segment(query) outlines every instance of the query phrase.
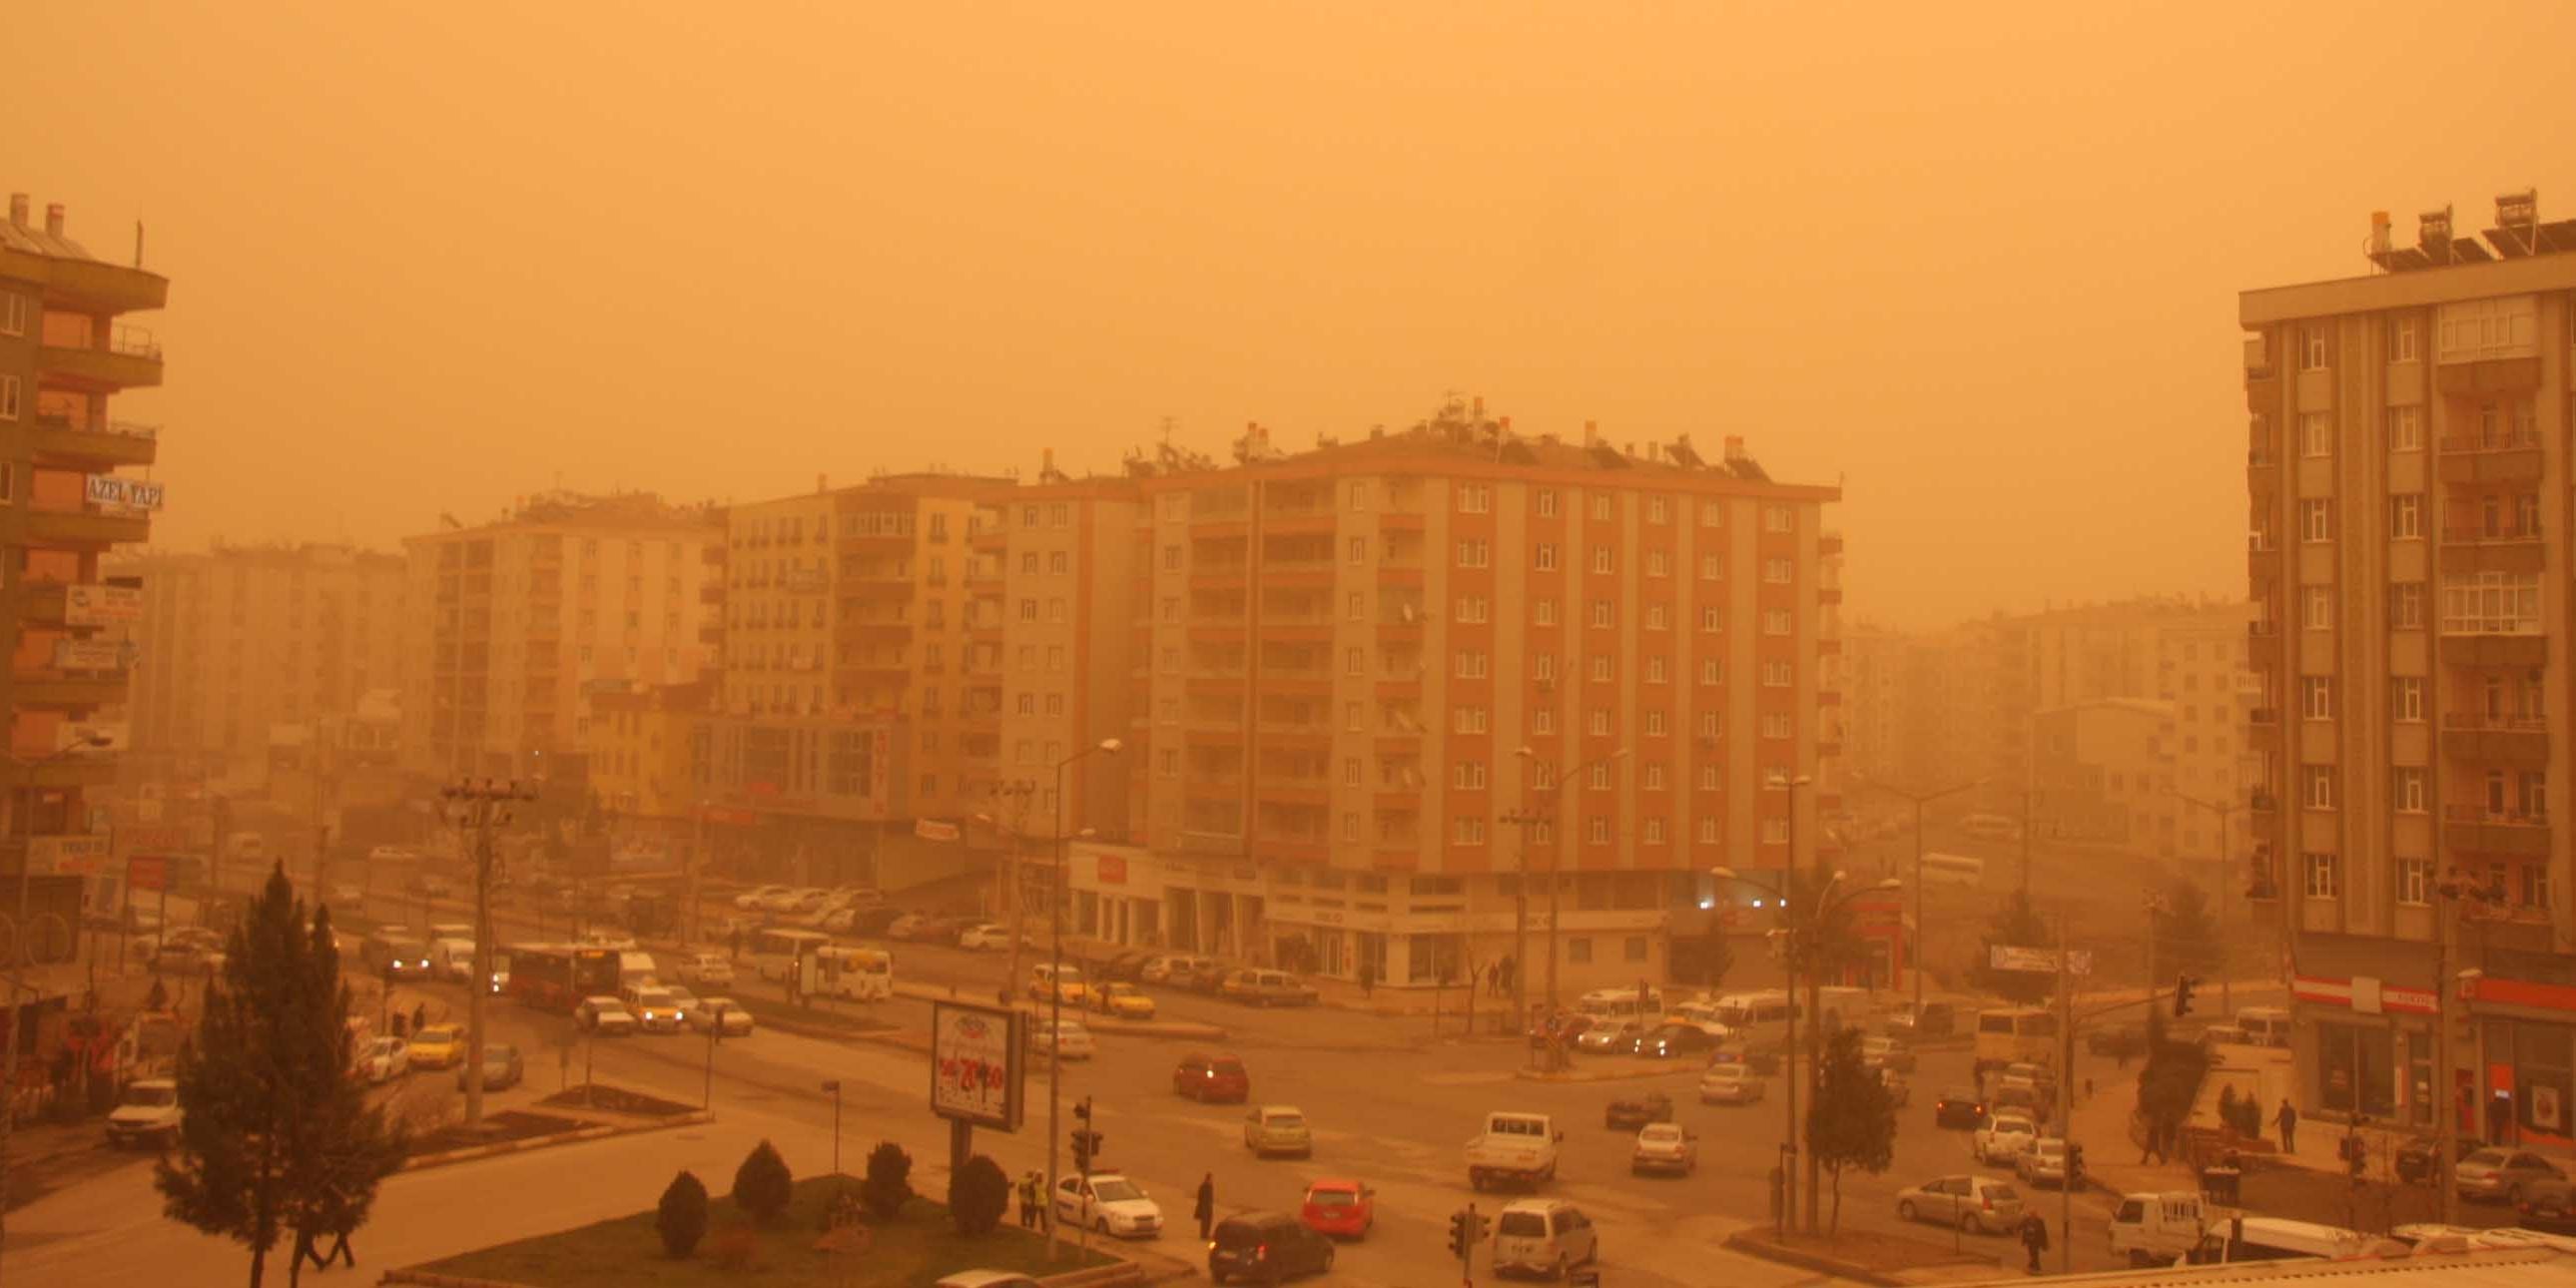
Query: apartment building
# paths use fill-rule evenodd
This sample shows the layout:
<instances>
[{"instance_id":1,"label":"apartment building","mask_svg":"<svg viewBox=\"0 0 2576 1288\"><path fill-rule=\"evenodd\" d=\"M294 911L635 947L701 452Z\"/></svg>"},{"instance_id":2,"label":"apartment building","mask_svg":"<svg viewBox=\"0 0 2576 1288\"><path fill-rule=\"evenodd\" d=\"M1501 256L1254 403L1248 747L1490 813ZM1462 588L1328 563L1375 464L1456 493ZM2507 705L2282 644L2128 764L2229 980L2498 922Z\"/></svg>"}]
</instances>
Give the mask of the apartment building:
<instances>
[{"instance_id":1,"label":"apartment building","mask_svg":"<svg viewBox=\"0 0 2576 1288\"><path fill-rule=\"evenodd\" d=\"M588 748L590 686L612 689L692 681L701 669L705 547L721 538L720 513L704 506L680 506L643 492L594 496L560 492L524 500L498 521L468 528L458 524L407 539L403 674L404 768L435 779L463 774L527 777L551 776Z\"/></svg>"},{"instance_id":2,"label":"apartment building","mask_svg":"<svg viewBox=\"0 0 2576 1288\"><path fill-rule=\"evenodd\" d=\"M1838 489L1775 482L1731 439L1722 460L1704 461L1686 440L1642 447L1519 435L1477 409L1455 404L1411 430L1289 454L1255 426L1236 446L1237 467L1142 461L1132 545L1131 715L1122 757L1130 793L1129 844L1076 843L1070 873L1080 928L1110 939L1261 957L1341 978L1428 987L1513 955L1527 979L1546 978L1550 943L1565 989L1665 977L1672 930L1744 892L1714 889L1708 868L1776 869L1787 861L1794 806L1804 855L1817 849L1816 813L1840 806L1840 538L1820 524ZM1562 872L1555 899L1535 880L1525 944L1515 898L1524 872Z\"/></svg>"},{"instance_id":3,"label":"apartment building","mask_svg":"<svg viewBox=\"0 0 2576 1288\"><path fill-rule=\"evenodd\" d=\"M693 773L693 755L703 731L715 681L711 678L680 685L597 687L590 694L592 727L588 764L590 785L607 817L612 857L629 865L664 870L677 866L690 847L703 841L701 792Z\"/></svg>"},{"instance_id":4,"label":"apartment building","mask_svg":"<svg viewBox=\"0 0 2576 1288\"><path fill-rule=\"evenodd\" d=\"M140 649L127 706L133 755L181 778L201 780L250 771L267 756L275 730L313 727L328 717L353 715L369 691L400 689L407 564L403 556L337 545L303 544L216 547L203 553L153 553L115 560L113 571L141 586L141 619L132 630Z\"/></svg>"},{"instance_id":5,"label":"apartment building","mask_svg":"<svg viewBox=\"0 0 2576 1288\"><path fill-rule=\"evenodd\" d=\"M2261 614L2251 634L2261 702L2246 726L2261 758L2252 884L2290 933L2300 1106L2426 1125L2449 1099L2470 1131L2524 1144L2576 1147L2576 958L2566 854L2549 802L2569 800L2570 634L2571 368L2576 356L2576 221L2541 222L2528 192L2501 197L2483 238L2461 235L2448 208L2423 215L2415 246L2395 245L2385 215L2374 217L2367 276L2245 291L2250 587ZM2438 998L2453 1000L2447 1053L2433 1021Z\"/></svg>"},{"instance_id":6,"label":"apartment building","mask_svg":"<svg viewBox=\"0 0 2576 1288\"><path fill-rule=\"evenodd\" d=\"M124 702L132 650L100 634L130 622L136 610L131 586L108 585L99 564L115 547L145 542L163 490L147 478L159 446L156 428L117 417L119 395L162 383L162 351L149 333L120 319L165 306L169 282L158 274L101 261L67 236L64 208L49 205L41 225L32 222L28 196L14 193L0 235L0 533L9 593L0 597L0 627L12 662L0 676L0 709L8 720L8 753L21 763L11 774L5 824L0 824L0 872L78 878L96 874L107 856L107 838L89 835L92 804L116 781L115 757L86 747L79 726L100 709ZM3 886L14 911L52 911L77 926L82 883L57 879ZM32 908L15 909L22 885Z\"/></svg>"}]
</instances>

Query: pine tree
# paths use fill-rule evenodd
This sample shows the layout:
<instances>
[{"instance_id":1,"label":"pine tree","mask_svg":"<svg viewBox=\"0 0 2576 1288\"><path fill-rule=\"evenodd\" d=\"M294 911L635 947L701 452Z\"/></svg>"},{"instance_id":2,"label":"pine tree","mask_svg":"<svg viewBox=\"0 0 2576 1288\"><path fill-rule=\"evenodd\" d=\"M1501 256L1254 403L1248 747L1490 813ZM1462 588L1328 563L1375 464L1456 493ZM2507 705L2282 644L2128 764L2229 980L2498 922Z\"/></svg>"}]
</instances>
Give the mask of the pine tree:
<instances>
[{"instance_id":1,"label":"pine tree","mask_svg":"<svg viewBox=\"0 0 2576 1288\"><path fill-rule=\"evenodd\" d=\"M267 1253L289 1229L354 1229L365 1221L378 1182L398 1165L403 1144L378 1111L364 1105L364 1089L349 1074L348 993L341 981L327 913L317 910L309 920L280 868L232 931L222 975L206 988L198 1031L180 1053L176 1080L184 1114L177 1147L156 1165L156 1183L171 1218L247 1244L252 1250L248 1283L261 1285Z\"/></svg>"},{"instance_id":2,"label":"pine tree","mask_svg":"<svg viewBox=\"0 0 2576 1288\"><path fill-rule=\"evenodd\" d=\"M732 1196L736 1204L758 1224L771 1225L785 1214L793 1199L793 1180L791 1171L772 1143L764 1137L737 1168Z\"/></svg>"},{"instance_id":3,"label":"pine tree","mask_svg":"<svg viewBox=\"0 0 2576 1288\"><path fill-rule=\"evenodd\" d=\"M688 1257L706 1233L710 1218L710 1199L704 1184L689 1171L681 1170L659 1199L655 1227L668 1255L675 1259Z\"/></svg>"},{"instance_id":4,"label":"pine tree","mask_svg":"<svg viewBox=\"0 0 2576 1288\"><path fill-rule=\"evenodd\" d=\"M1977 958L1970 966L1969 981L1976 987L2022 1005L2034 1004L2053 995L2057 980L2053 972L1998 970L1992 966L1991 949L1997 945L2044 948L2055 946L2055 935L2031 905L2027 893L2017 890L1992 922L1982 938Z\"/></svg>"},{"instance_id":5,"label":"pine tree","mask_svg":"<svg viewBox=\"0 0 2576 1288\"><path fill-rule=\"evenodd\" d=\"M868 1156L861 1191L861 1199L869 1213L880 1221L892 1220L912 1194L908 1179L912 1161L908 1153L892 1141L883 1141Z\"/></svg>"},{"instance_id":6,"label":"pine tree","mask_svg":"<svg viewBox=\"0 0 2576 1288\"><path fill-rule=\"evenodd\" d=\"M1891 1165L1897 1130L1892 1100L1879 1073L1864 1064L1860 1049L1860 1030L1848 1026L1833 1033L1819 1063L1817 1092L1806 1123L1808 1145L1818 1163L1830 1174L1833 1187L1832 1232L1839 1232L1840 1178L1846 1168L1857 1168L1875 1176Z\"/></svg>"}]
</instances>

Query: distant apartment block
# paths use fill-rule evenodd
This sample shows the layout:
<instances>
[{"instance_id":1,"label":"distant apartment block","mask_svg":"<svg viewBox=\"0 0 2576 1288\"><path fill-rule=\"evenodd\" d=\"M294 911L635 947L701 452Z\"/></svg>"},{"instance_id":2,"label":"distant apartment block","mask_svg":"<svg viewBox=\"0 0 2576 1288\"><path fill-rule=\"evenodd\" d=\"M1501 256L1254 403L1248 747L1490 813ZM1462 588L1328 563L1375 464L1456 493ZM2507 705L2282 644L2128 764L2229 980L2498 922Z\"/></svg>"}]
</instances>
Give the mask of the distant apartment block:
<instances>
[{"instance_id":1,"label":"distant apartment block","mask_svg":"<svg viewBox=\"0 0 2576 1288\"><path fill-rule=\"evenodd\" d=\"M104 864L108 839L90 834L91 805L116 779L115 756L81 747L90 717L125 700L132 651L112 637L139 613L131 586L109 586L99 565L114 547L145 542L162 490L142 477L157 460L158 430L116 415L118 395L162 383L162 351L149 333L122 320L128 315L165 306L169 282L155 273L101 261L67 236L63 207L49 206L40 225L32 220L28 196L15 193L0 232L0 546L5 546L8 593L0 598L0 625L12 661L0 675L0 709L8 723L8 754L15 757L0 836L0 873L93 877ZM55 912L78 925L79 881L42 881L30 890L31 910ZM14 911L20 884L0 886Z\"/></svg>"},{"instance_id":2,"label":"distant apartment block","mask_svg":"<svg viewBox=\"0 0 2576 1288\"><path fill-rule=\"evenodd\" d=\"M2576 426L2576 221L2543 222L2529 192L2501 196L2483 236L2467 236L2448 207L2423 215L2414 245L2397 243L2383 214L2372 221L2369 276L2244 291L2249 586L2260 613L2252 634L2259 700L2246 725L2262 766L2254 797L2257 850L2250 879L2291 935L2300 1107L2421 1125L2451 1105L2468 1131L2514 1144L2576 1146L2576 973L2567 840L2557 830L2570 789L2570 700L2571 426ZM2433 1011L2443 994L2455 998L2448 1068L2440 1068Z\"/></svg>"}]
</instances>

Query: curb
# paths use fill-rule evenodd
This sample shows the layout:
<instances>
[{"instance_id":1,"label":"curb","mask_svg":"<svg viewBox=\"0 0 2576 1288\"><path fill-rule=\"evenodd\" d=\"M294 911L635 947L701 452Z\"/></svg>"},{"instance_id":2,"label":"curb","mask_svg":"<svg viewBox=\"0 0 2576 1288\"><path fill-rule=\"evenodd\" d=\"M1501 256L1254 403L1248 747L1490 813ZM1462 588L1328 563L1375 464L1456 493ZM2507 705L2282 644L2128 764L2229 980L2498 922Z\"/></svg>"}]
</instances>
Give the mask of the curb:
<instances>
[{"instance_id":1,"label":"curb","mask_svg":"<svg viewBox=\"0 0 2576 1288\"><path fill-rule=\"evenodd\" d=\"M1885 1288L1903 1288L1916 1282L1903 1277L1906 1272L1879 1270L1831 1256L1777 1245L1755 1236L1749 1230L1739 1230L1722 1240L1722 1246L1747 1256ZM1930 1269L1940 1265L1992 1266L1987 1259L1962 1256L1953 1261L1913 1269Z\"/></svg>"},{"instance_id":2,"label":"curb","mask_svg":"<svg viewBox=\"0 0 2576 1288\"><path fill-rule=\"evenodd\" d=\"M1092 1031L1109 1034L1186 1038L1214 1041L1225 1040L1231 1032L1222 1026L1192 1021L1138 1021L1122 1020L1071 1007L1082 1026ZM893 989L896 996L928 1001L970 1002L979 1005L993 1005L989 1001L948 986L897 983ZM1032 1015L1036 1013L1035 1007L1016 997L1010 1007Z\"/></svg>"},{"instance_id":3,"label":"curb","mask_svg":"<svg viewBox=\"0 0 2576 1288\"><path fill-rule=\"evenodd\" d=\"M528 1150L571 1144L619 1136L702 1124L713 1121L713 1115L703 1110L666 1119L634 1124L600 1124L571 1131L485 1146L472 1147L409 1158L396 1170L408 1172ZM467 1285L488 1282L439 1278L419 1281Z\"/></svg>"},{"instance_id":4,"label":"curb","mask_svg":"<svg viewBox=\"0 0 2576 1288\"><path fill-rule=\"evenodd\" d=\"M1583 1071L1550 1072L1533 1069L1525 1066L1515 1069L1514 1076L1522 1080L1555 1083L1586 1083L1639 1080L1693 1073L1700 1070L1686 1064L1672 1066L1587 1072Z\"/></svg>"}]
</instances>

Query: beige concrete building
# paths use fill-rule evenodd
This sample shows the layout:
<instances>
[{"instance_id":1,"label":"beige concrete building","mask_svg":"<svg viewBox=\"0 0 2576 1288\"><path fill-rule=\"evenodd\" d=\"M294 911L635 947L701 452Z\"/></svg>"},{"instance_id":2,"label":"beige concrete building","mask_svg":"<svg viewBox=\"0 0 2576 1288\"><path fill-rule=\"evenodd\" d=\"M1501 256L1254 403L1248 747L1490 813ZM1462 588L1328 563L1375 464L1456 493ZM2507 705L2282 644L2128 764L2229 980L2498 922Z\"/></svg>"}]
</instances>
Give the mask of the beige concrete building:
<instances>
[{"instance_id":1,"label":"beige concrete building","mask_svg":"<svg viewBox=\"0 0 2576 1288\"><path fill-rule=\"evenodd\" d=\"M126 697L131 650L105 634L129 624L136 613L130 587L108 587L99 564L114 547L145 542L163 494L148 476L157 458L158 429L119 418L119 395L162 383L163 354L151 334L120 319L165 305L169 282L155 273L100 261L67 236L63 207L49 206L39 226L25 194L14 194L0 233L0 547L5 547L6 596L0 596L0 641L11 661L0 675L0 713L7 721L7 753L27 764L12 772L0 834L0 872L91 876L105 863L106 838L89 835L93 798L116 781L115 755L75 749L80 725ZM39 882L30 902L78 924L78 881ZM19 883L0 886L14 910Z\"/></svg>"},{"instance_id":2,"label":"beige concrete building","mask_svg":"<svg viewBox=\"0 0 2576 1288\"><path fill-rule=\"evenodd\" d=\"M2456 227L2449 207L2423 216L2414 246L2397 245L2383 216L2374 221L2368 276L2244 291L2250 591L2261 608L2254 665L2263 699L2247 725L2262 760L2253 880L2291 931L2300 1106L2312 1112L2357 1110L2378 1120L2429 1123L2448 1101L2480 1135L2563 1149L2576 1145L2576 909L2551 802L2570 800L2571 653L2570 430L2576 423L2576 221L2541 222L2531 193L2503 197L2481 239ZM2446 984L2462 1000L2445 1069L2430 1016Z\"/></svg>"},{"instance_id":3,"label":"beige concrete building","mask_svg":"<svg viewBox=\"0 0 2576 1288\"><path fill-rule=\"evenodd\" d=\"M500 520L471 528L457 527L405 539L408 573L403 674L404 766L415 773L440 778L461 774L531 777L551 774L547 760L585 752L589 731L588 687L687 682L700 673L705 546L720 538L719 513L702 506L675 506L647 493L589 496L559 492L525 501Z\"/></svg>"},{"instance_id":4,"label":"beige concrete building","mask_svg":"<svg viewBox=\"0 0 2576 1288\"><path fill-rule=\"evenodd\" d=\"M2045 833L2056 840L2172 857L2176 839L2177 704L2136 699L2111 699L2046 710L2034 717L2036 811Z\"/></svg>"},{"instance_id":5,"label":"beige concrete building","mask_svg":"<svg viewBox=\"0 0 2576 1288\"><path fill-rule=\"evenodd\" d=\"M219 546L206 553L150 554L117 561L115 571L140 582L144 610L134 635L140 647L127 712L134 754L184 779L218 779L249 770L267 755L274 731L289 726L309 728L328 717L353 715L369 690L400 688L407 561L399 555L328 545Z\"/></svg>"}]
</instances>

